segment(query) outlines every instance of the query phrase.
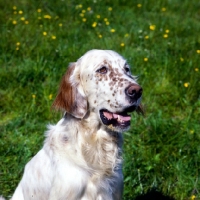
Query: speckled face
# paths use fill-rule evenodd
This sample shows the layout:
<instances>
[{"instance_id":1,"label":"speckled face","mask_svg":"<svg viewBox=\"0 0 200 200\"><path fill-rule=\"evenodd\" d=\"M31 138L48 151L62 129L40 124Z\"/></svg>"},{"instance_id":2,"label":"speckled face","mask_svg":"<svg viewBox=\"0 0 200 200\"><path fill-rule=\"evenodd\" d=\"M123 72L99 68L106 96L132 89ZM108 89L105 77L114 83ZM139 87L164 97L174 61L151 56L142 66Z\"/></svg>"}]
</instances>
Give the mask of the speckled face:
<instances>
[{"instance_id":1,"label":"speckled face","mask_svg":"<svg viewBox=\"0 0 200 200\"><path fill-rule=\"evenodd\" d=\"M108 50L92 50L87 53L77 61L81 67L80 72L80 77L84 92L88 99L89 107L90 110L94 110L98 113L101 120L104 125L114 130L122 130L126 129L130 124L130 117L127 113L135 110L140 103L142 92L142 88L136 83L136 78L132 76L130 70L129 66L124 58L115 52Z\"/></svg>"}]
</instances>

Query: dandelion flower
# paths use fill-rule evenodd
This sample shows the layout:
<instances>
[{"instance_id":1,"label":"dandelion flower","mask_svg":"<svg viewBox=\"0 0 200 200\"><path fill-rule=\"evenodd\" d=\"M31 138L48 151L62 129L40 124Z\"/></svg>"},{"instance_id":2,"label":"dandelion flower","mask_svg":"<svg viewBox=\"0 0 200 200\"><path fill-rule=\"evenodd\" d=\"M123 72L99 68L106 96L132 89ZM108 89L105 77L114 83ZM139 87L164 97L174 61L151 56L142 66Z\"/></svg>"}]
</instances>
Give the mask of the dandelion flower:
<instances>
[{"instance_id":1,"label":"dandelion flower","mask_svg":"<svg viewBox=\"0 0 200 200\"><path fill-rule=\"evenodd\" d=\"M17 13L17 11L14 11L15 16Z\"/></svg>"},{"instance_id":2,"label":"dandelion flower","mask_svg":"<svg viewBox=\"0 0 200 200\"><path fill-rule=\"evenodd\" d=\"M61 23L59 23L59 26L62 27L64 25Z\"/></svg>"},{"instance_id":3,"label":"dandelion flower","mask_svg":"<svg viewBox=\"0 0 200 200\"><path fill-rule=\"evenodd\" d=\"M49 96L49 100L51 100L53 95L51 93Z\"/></svg>"},{"instance_id":4,"label":"dandelion flower","mask_svg":"<svg viewBox=\"0 0 200 200\"><path fill-rule=\"evenodd\" d=\"M137 4L137 7L140 8L142 7L142 4Z\"/></svg>"},{"instance_id":5,"label":"dandelion flower","mask_svg":"<svg viewBox=\"0 0 200 200\"><path fill-rule=\"evenodd\" d=\"M109 25L110 24L107 20L106 23L106 25Z\"/></svg>"},{"instance_id":6,"label":"dandelion flower","mask_svg":"<svg viewBox=\"0 0 200 200\"><path fill-rule=\"evenodd\" d=\"M164 31L167 33L171 32L167 29L167 30Z\"/></svg>"},{"instance_id":7,"label":"dandelion flower","mask_svg":"<svg viewBox=\"0 0 200 200\"><path fill-rule=\"evenodd\" d=\"M148 58L145 57L144 60L146 63L148 60Z\"/></svg>"},{"instance_id":8,"label":"dandelion flower","mask_svg":"<svg viewBox=\"0 0 200 200\"><path fill-rule=\"evenodd\" d=\"M199 54L200 54L200 50L195 51Z\"/></svg>"},{"instance_id":9,"label":"dandelion flower","mask_svg":"<svg viewBox=\"0 0 200 200\"><path fill-rule=\"evenodd\" d=\"M109 7L108 10L111 11L112 11L112 7Z\"/></svg>"},{"instance_id":10,"label":"dandelion flower","mask_svg":"<svg viewBox=\"0 0 200 200\"><path fill-rule=\"evenodd\" d=\"M97 36L100 38L102 38L102 35L100 34Z\"/></svg>"},{"instance_id":11,"label":"dandelion flower","mask_svg":"<svg viewBox=\"0 0 200 200\"><path fill-rule=\"evenodd\" d=\"M95 16L99 19L100 19L100 15Z\"/></svg>"},{"instance_id":12,"label":"dandelion flower","mask_svg":"<svg viewBox=\"0 0 200 200\"><path fill-rule=\"evenodd\" d=\"M15 6L13 6L13 10L16 10L18 8Z\"/></svg>"},{"instance_id":13,"label":"dandelion flower","mask_svg":"<svg viewBox=\"0 0 200 200\"><path fill-rule=\"evenodd\" d=\"M160 10L163 12L167 11L166 10L166 8L164 7Z\"/></svg>"},{"instance_id":14,"label":"dandelion flower","mask_svg":"<svg viewBox=\"0 0 200 200\"><path fill-rule=\"evenodd\" d=\"M83 18L82 21L85 22L88 20L85 18Z\"/></svg>"},{"instance_id":15,"label":"dandelion flower","mask_svg":"<svg viewBox=\"0 0 200 200\"><path fill-rule=\"evenodd\" d=\"M79 4L78 7L81 8L82 8L82 4Z\"/></svg>"},{"instance_id":16,"label":"dandelion flower","mask_svg":"<svg viewBox=\"0 0 200 200\"><path fill-rule=\"evenodd\" d=\"M154 25L150 25L149 28L151 30L155 30L156 26Z\"/></svg>"},{"instance_id":17,"label":"dandelion flower","mask_svg":"<svg viewBox=\"0 0 200 200\"><path fill-rule=\"evenodd\" d=\"M110 32L114 33L115 31L115 29L111 29Z\"/></svg>"},{"instance_id":18,"label":"dandelion flower","mask_svg":"<svg viewBox=\"0 0 200 200\"><path fill-rule=\"evenodd\" d=\"M83 13L84 13L87 11L85 10L80 11Z\"/></svg>"},{"instance_id":19,"label":"dandelion flower","mask_svg":"<svg viewBox=\"0 0 200 200\"><path fill-rule=\"evenodd\" d=\"M16 46L20 46L20 42L18 42L17 41Z\"/></svg>"},{"instance_id":20,"label":"dandelion flower","mask_svg":"<svg viewBox=\"0 0 200 200\"><path fill-rule=\"evenodd\" d=\"M23 17L21 17L20 20L23 21L26 19Z\"/></svg>"},{"instance_id":21,"label":"dandelion flower","mask_svg":"<svg viewBox=\"0 0 200 200\"><path fill-rule=\"evenodd\" d=\"M54 40L56 39L56 36L54 35L53 34L51 38Z\"/></svg>"},{"instance_id":22,"label":"dandelion flower","mask_svg":"<svg viewBox=\"0 0 200 200\"><path fill-rule=\"evenodd\" d=\"M195 200L196 196L194 195L192 195L191 198L191 200Z\"/></svg>"},{"instance_id":23,"label":"dandelion flower","mask_svg":"<svg viewBox=\"0 0 200 200\"><path fill-rule=\"evenodd\" d=\"M94 22L92 25L93 29L94 28L97 26L97 22Z\"/></svg>"},{"instance_id":24,"label":"dandelion flower","mask_svg":"<svg viewBox=\"0 0 200 200\"><path fill-rule=\"evenodd\" d=\"M181 57L180 60L182 62L185 60Z\"/></svg>"},{"instance_id":25,"label":"dandelion flower","mask_svg":"<svg viewBox=\"0 0 200 200\"><path fill-rule=\"evenodd\" d=\"M28 24L29 24L29 20L28 22L27 20L23 23Z\"/></svg>"},{"instance_id":26,"label":"dandelion flower","mask_svg":"<svg viewBox=\"0 0 200 200\"><path fill-rule=\"evenodd\" d=\"M38 16L38 20L41 20L43 18L39 17Z\"/></svg>"},{"instance_id":27,"label":"dandelion flower","mask_svg":"<svg viewBox=\"0 0 200 200\"><path fill-rule=\"evenodd\" d=\"M80 17L84 17L84 13L80 13L79 15Z\"/></svg>"},{"instance_id":28,"label":"dandelion flower","mask_svg":"<svg viewBox=\"0 0 200 200\"><path fill-rule=\"evenodd\" d=\"M186 89L189 85L189 83L187 81L185 84L184 82L184 87L186 87Z\"/></svg>"},{"instance_id":29,"label":"dandelion flower","mask_svg":"<svg viewBox=\"0 0 200 200\"><path fill-rule=\"evenodd\" d=\"M43 35L46 36L47 34L47 32L43 32Z\"/></svg>"},{"instance_id":30,"label":"dandelion flower","mask_svg":"<svg viewBox=\"0 0 200 200\"><path fill-rule=\"evenodd\" d=\"M121 43L120 46L123 47L126 45L123 43Z\"/></svg>"},{"instance_id":31,"label":"dandelion flower","mask_svg":"<svg viewBox=\"0 0 200 200\"><path fill-rule=\"evenodd\" d=\"M49 15L44 15L44 18L47 19L51 19L51 16Z\"/></svg>"},{"instance_id":32,"label":"dandelion flower","mask_svg":"<svg viewBox=\"0 0 200 200\"><path fill-rule=\"evenodd\" d=\"M18 23L16 22L18 21L14 20L13 19L12 24L16 25Z\"/></svg>"},{"instance_id":33,"label":"dandelion flower","mask_svg":"<svg viewBox=\"0 0 200 200\"><path fill-rule=\"evenodd\" d=\"M128 37L130 35L127 33L126 32L125 37Z\"/></svg>"},{"instance_id":34,"label":"dandelion flower","mask_svg":"<svg viewBox=\"0 0 200 200\"><path fill-rule=\"evenodd\" d=\"M149 36L147 35L146 34L145 39L149 39Z\"/></svg>"},{"instance_id":35,"label":"dandelion flower","mask_svg":"<svg viewBox=\"0 0 200 200\"><path fill-rule=\"evenodd\" d=\"M42 10L41 9L37 9L37 11L39 14Z\"/></svg>"},{"instance_id":36,"label":"dandelion flower","mask_svg":"<svg viewBox=\"0 0 200 200\"><path fill-rule=\"evenodd\" d=\"M164 38L168 38L168 34L164 34L163 36Z\"/></svg>"},{"instance_id":37,"label":"dandelion flower","mask_svg":"<svg viewBox=\"0 0 200 200\"><path fill-rule=\"evenodd\" d=\"M16 47L16 51L20 50L19 49L19 47Z\"/></svg>"},{"instance_id":38,"label":"dandelion flower","mask_svg":"<svg viewBox=\"0 0 200 200\"><path fill-rule=\"evenodd\" d=\"M190 130L190 133L193 134L194 132L194 130Z\"/></svg>"},{"instance_id":39,"label":"dandelion flower","mask_svg":"<svg viewBox=\"0 0 200 200\"><path fill-rule=\"evenodd\" d=\"M88 7L87 10L90 11L91 11L91 7Z\"/></svg>"},{"instance_id":40,"label":"dandelion flower","mask_svg":"<svg viewBox=\"0 0 200 200\"><path fill-rule=\"evenodd\" d=\"M104 21L107 22L109 20L106 18L104 18Z\"/></svg>"},{"instance_id":41,"label":"dandelion flower","mask_svg":"<svg viewBox=\"0 0 200 200\"><path fill-rule=\"evenodd\" d=\"M32 94L32 98L35 99L36 97L36 95L34 94Z\"/></svg>"},{"instance_id":42,"label":"dandelion flower","mask_svg":"<svg viewBox=\"0 0 200 200\"><path fill-rule=\"evenodd\" d=\"M23 14L23 10L22 12L21 10L17 13L22 14Z\"/></svg>"},{"instance_id":43,"label":"dandelion flower","mask_svg":"<svg viewBox=\"0 0 200 200\"><path fill-rule=\"evenodd\" d=\"M197 72L200 70L197 68L193 69Z\"/></svg>"}]
</instances>

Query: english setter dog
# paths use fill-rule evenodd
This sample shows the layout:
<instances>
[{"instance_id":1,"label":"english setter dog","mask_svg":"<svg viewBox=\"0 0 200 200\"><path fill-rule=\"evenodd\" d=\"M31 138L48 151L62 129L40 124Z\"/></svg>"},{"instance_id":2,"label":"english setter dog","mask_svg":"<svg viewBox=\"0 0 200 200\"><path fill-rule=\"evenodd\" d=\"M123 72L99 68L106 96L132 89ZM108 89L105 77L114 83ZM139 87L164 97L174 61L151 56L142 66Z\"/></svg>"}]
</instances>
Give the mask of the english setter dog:
<instances>
[{"instance_id":1,"label":"english setter dog","mask_svg":"<svg viewBox=\"0 0 200 200\"><path fill-rule=\"evenodd\" d=\"M53 104L54 108L65 111L63 118L55 125L50 125L46 134L46 139L43 147L27 164L21 181L15 191L12 200L121 200L123 191L122 156L122 133L129 128L131 119L129 113L139 109L142 95L142 88L139 86L135 77L131 75L130 68L125 59L117 53L111 50L90 50L74 63L71 63L61 82L58 94Z\"/></svg>"}]
</instances>

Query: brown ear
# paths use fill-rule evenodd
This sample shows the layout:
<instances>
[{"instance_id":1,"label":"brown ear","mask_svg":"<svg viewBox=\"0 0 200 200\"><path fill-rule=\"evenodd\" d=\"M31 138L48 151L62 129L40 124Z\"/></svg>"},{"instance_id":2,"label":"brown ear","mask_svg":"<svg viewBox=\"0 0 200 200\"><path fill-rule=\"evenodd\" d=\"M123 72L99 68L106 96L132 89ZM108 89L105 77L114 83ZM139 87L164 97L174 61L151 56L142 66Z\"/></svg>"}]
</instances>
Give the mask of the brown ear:
<instances>
[{"instance_id":1,"label":"brown ear","mask_svg":"<svg viewBox=\"0 0 200 200\"><path fill-rule=\"evenodd\" d=\"M64 110L72 115L77 118L83 118L85 115L87 111L87 100L85 96L79 92L77 86L78 88L79 83L71 83L70 78L72 75L74 71L76 64L77 63L72 63L69 67L66 73L63 77L61 81L61 82L58 94L52 106L53 107L59 110Z\"/></svg>"}]
</instances>

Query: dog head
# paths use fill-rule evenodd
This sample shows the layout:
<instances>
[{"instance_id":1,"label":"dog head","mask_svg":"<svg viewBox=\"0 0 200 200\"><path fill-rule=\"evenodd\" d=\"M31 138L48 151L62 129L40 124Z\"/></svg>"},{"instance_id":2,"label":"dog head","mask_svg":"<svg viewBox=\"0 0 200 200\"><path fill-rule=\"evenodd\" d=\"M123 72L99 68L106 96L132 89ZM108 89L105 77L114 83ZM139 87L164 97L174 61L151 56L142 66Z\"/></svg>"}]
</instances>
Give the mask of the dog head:
<instances>
[{"instance_id":1,"label":"dog head","mask_svg":"<svg viewBox=\"0 0 200 200\"><path fill-rule=\"evenodd\" d=\"M82 56L76 63L72 63L68 69L61 82L59 92L53 104L53 106L59 109L63 109L75 117L82 119L88 111L96 113L102 125L115 131L124 131L129 127L131 118L128 113L137 109L140 105L142 94L142 88L138 85L136 77L132 76L131 73L130 68L125 59L116 52L109 50L91 50Z\"/></svg>"}]
</instances>

